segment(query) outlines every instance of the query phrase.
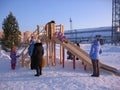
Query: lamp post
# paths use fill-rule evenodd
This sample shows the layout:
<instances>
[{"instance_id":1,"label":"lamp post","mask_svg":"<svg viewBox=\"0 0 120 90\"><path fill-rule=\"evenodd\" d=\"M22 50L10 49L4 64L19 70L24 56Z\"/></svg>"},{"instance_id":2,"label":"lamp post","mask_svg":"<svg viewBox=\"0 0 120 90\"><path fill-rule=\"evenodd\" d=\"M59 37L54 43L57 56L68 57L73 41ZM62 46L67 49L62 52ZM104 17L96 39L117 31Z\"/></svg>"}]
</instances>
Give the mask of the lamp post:
<instances>
[{"instance_id":1,"label":"lamp post","mask_svg":"<svg viewBox=\"0 0 120 90\"><path fill-rule=\"evenodd\" d=\"M72 30L72 19L70 17L70 30Z\"/></svg>"}]
</instances>

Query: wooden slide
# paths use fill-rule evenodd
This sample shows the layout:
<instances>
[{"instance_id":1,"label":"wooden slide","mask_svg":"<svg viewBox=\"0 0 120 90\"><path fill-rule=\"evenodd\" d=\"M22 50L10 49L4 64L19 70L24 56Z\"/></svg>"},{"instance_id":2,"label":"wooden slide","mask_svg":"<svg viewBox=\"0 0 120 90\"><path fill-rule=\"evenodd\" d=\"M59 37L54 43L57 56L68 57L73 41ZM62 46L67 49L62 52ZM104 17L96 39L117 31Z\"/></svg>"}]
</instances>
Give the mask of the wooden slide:
<instances>
[{"instance_id":1,"label":"wooden slide","mask_svg":"<svg viewBox=\"0 0 120 90\"><path fill-rule=\"evenodd\" d=\"M61 44L62 46L68 50L74 55L82 60L87 63L87 67L89 64L89 67L92 67L91 58L90 60L89 54L82 49L75 45L71 42L68 40L67 39L67 43L61 41L56 38L53 38L53 40L57 43ZM100 62L99 64L100 68L100 70L107 72L113 73L114 74L120 76L120 71L119 71L115 68L107 65Z\"/></svg>"}]
</instances>

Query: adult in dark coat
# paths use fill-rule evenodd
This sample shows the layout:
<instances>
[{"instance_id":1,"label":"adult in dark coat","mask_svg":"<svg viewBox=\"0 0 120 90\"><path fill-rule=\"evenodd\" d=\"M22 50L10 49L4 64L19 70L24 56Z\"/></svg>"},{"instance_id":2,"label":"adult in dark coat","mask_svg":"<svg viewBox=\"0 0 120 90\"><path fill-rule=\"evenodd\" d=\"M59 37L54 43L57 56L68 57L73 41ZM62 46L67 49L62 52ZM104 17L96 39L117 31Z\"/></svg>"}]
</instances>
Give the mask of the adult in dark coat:
<instances>
[{"instance_id":1,"label":"adult in dark coat","mask_svg":"<svg viewBox=\"0 0 120 90\"><path fill-rule=\"evenodd\" d=\"M42 60L44 53L44 49L42 45L42 43L35 43L34 46L33 55L34 59L34 63L36 71L35 77L36 76L42 75Z\"/></svg>"}]
</instances>

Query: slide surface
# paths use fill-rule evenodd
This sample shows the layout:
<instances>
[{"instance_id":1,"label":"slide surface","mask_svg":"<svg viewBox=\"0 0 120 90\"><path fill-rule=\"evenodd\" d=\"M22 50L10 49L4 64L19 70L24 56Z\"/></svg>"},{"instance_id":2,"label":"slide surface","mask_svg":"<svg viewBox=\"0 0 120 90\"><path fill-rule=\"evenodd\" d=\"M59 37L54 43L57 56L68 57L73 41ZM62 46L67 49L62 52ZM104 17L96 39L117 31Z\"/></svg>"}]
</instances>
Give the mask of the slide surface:
<instances>
[{"instance_id":1,"label":"slide surface","mask_svg":"<svg viewBox=\"0 0 120 90\"><path fill-rule=\"evenodd\" d=\"M71 42L68 40L67 39L67 43L61 41L56 38L53 38L53 39L55 42L60 44L65 48L71 52L71 53L79 58L91 66L92 66L91 60L88 53L83 50L75 45ZM104 64L100 62L99 65L101 70L107 71L115 74L120 76L120 72L115 68L108 65Z\"/></svg>"},{"instance_id":2,"label":"slide surface","mask_svg":"<svg viewBox=\"0 0 120 90\"><path fill-rule=\"evenodd\" d=\"M71 42L67 40L67 43L61 41L56 38L53 39L57 42L56 43L62 44L61 45L68 50L74 55L81 59L82 60L83 60L87 63L91 65L92 63L91 64L91 59L90 59L88 54L80 48L79 47L75 45Z\"/></svg>"}]
</instances>

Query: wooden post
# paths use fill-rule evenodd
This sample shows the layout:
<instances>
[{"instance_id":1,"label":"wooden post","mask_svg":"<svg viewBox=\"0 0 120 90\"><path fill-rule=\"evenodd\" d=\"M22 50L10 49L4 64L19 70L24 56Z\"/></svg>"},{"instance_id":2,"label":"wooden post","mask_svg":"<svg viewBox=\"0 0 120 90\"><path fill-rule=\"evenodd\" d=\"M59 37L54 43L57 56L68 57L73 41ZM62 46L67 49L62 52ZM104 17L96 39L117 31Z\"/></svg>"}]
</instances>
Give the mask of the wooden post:
<instances>
[{"instance_id":1,"label":"wooden post","mask_svg":"<svg viewBox=\"0 0 120 90\"><path fill-rule=\"evenodd\" d=\"M54 48L54 44L51 40L52 45L51 50L52 48L52 57L51 55L52 61L52 66L55 66L56 65L54 55L55 57Z\"/></svg>"},{"instance_id":2,"label":"wooden post","mask_svg":"<svg viewBox=\"0 0 120 90\"><path fill-rule=\"evenodd\" d=\"M48 24L46 24L45 27L47 39L48 39Z\"/></svg>"},{"instance_id":3,"label":"wooden post","mask_svg":"<svg viewBox=\"0 0 120 90\"><path fill-rule=\"evenodd\" d=\"M46 54L47 64L49 67L49 53L48 42L46 44Z\"/></svg>"},{"instance_id":4,"label":"wooden post","mask_svg":"<svg viewBox=\"0 0 120 90\"><path fill-rule=\"evenodd\" d=\"M46 46L46 54L47 64L49 67L49 43L48 34L49 26L48 22L45 26L46 34L46 38L47 36L46 41L47 39Z\"/></svg>"},{"instance_id":5,"label":"wooden post","mask_svg":"<svg viewBox=\"0 0 120 90\"><path fill-rule=\"evenodd\" d=\"M22 52L22 63L21 61L22 67L24 67L24 56Z\"/></svg>"},{"instance_id":6,"label":"wooden post","mask_svg":"<svg viewBox=\"0 0 120 90\"><path fill-rule=\"evenodd\" d=\"M64 51L65 51L63 47L63 68L64 68L64 64L65 52Z\"/></svg>"},{"instance_id":7,"label":"wooden post","mask_svg":"<svg viewBox=\"0 0 120 90\"><path fill-rule=\"evenodd\" d=\"M53 43L53 47L54 51L53 49L54 54L53 58L54 56L54 62L56 66L56 45L54 41Z\"/></svg>"},{"instance_id":8,"label":"wooden post","mask_svg":"<svg viewBox=\"0 0 120 90\"><path fill-rule=\"evenodd\" d=\"M39 28L39 25L37 25L37 32L38 36L40 32Z\"/></svg>"},{"instance_id":9,"label":"wooden post","mask_svg":"<svg viewBox=\"0 0 120 90\"><path fill-rule=\"evenodd\" d=\"M73 56L73 69L75 69L75 56Z\"/></svg>"},{"instance_id":10,"label":"wooden post","mask_svg":"<svg viewBox=\"0 0 120 90\"><path fill-rule=\"evenodd\" d=\"M52 49L52 42L50 40L49 45L49 57L52 58L52 52L53 54Z\"/></svg>"},{"instance_id":11,"label":"wooden post","mask_svg":"<svg viewBox=\"0 0 120 90\"><path fill-rule=\"evenodd\" d=\"M40 31L39 29L39 25L37 25L37 36L36 34L37 38L36 36L38 42L39 39L39 35Z\"/></svg>"},{"instance_id":12,"label":"wooden post","mask_svg":"<svg viewBox=\"0 0 120 90\"><path fill-rule=\"evenodd\" d=\"M60 64L62 64L63 56L63 48L60 44Z\"/></svg>"},{"instance_id":13,"label":"wooden post","mask_svg":"<svg viewBox=\"0 0 120 90\"><path fill-rule=\"evenodd\" d=\"M56 64L55 60L56 58L56 51L55 46L56 46L54 41L52 40L52 36L53 38L55 31L56 33L56 28L55 23L51 23L51 38L52 48L51 46L52 50L52 65L55 66Z\"/></svg>"},{"instance_id":14,"label":"wooden post","mask_svg":"<svg viewBox=\"0 0 120 90\"><path fill-rule=\"evenodd\" d=\"M62 64L63 60L63 47L64 46L60 45L60 64ZM60 24L60 32L63 33L64 36L64 29L62 24Z\"/></svg>"},{"instance_id":15,"label":"wooden post","mask_svg":"<svg viewBox=\"0 0 120 90\"><path fill-rule=\"evenodd\" d=\"M64 27L61 23L60 25L60 30L63 34L64 36Z\"/></svg>"}]
</instances>

